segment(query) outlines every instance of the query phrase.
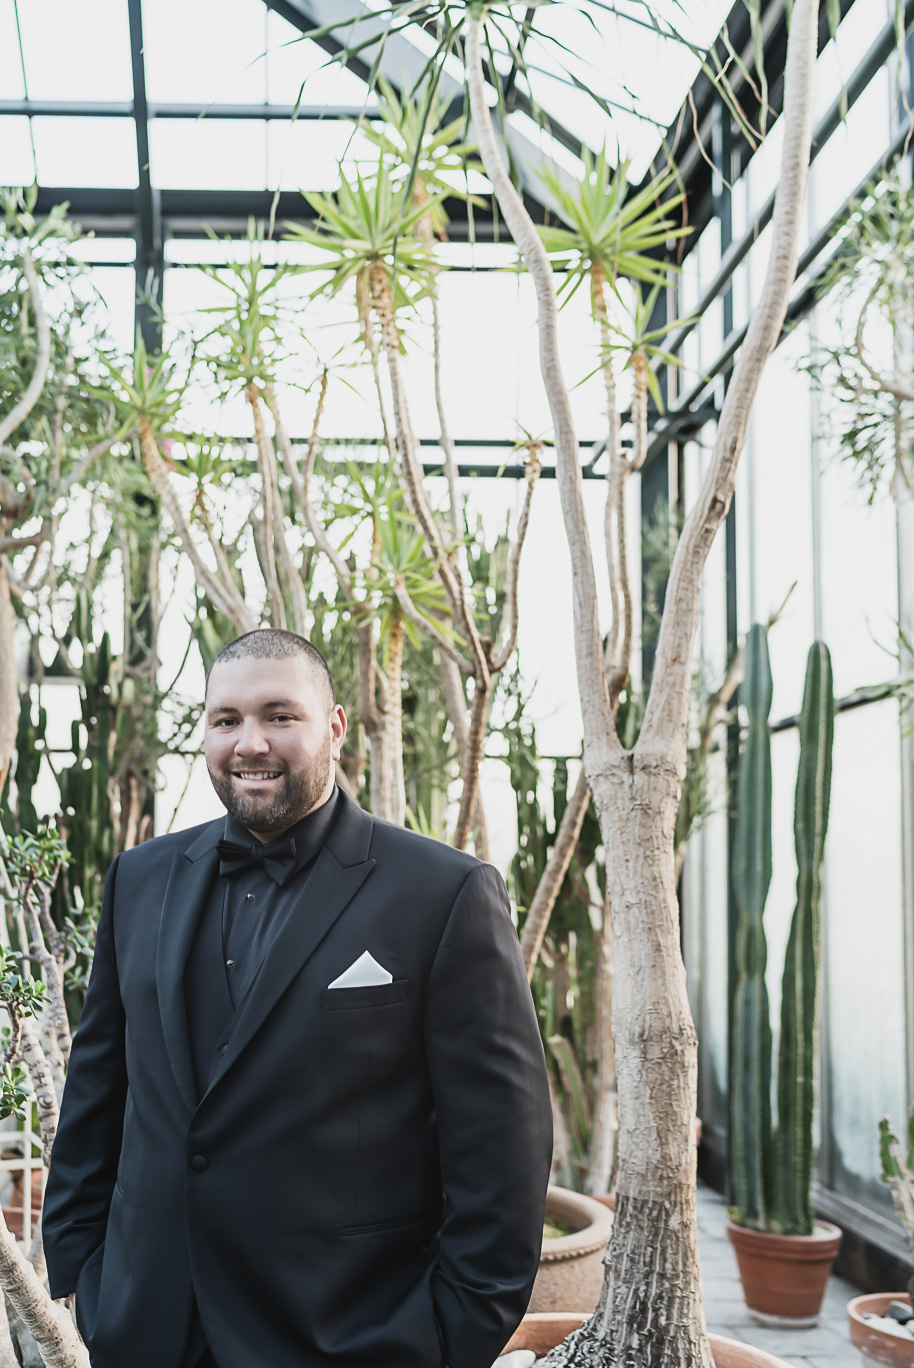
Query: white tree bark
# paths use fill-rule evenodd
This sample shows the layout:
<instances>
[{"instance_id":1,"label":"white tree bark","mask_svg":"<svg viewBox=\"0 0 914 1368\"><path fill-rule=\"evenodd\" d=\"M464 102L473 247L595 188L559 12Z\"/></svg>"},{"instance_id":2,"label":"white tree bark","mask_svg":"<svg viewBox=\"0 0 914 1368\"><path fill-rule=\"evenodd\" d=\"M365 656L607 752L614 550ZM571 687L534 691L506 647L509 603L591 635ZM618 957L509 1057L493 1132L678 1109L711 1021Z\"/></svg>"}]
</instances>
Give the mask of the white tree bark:
<instances>
[{"instance_id":1,"label":"white tree bark","mask_svg":"<svg viewBox=\"0 0 914 1368\"><path fill-rule=\"evenodd\" d=\"M501 159L484 93L480 41L485 4L472 5L467 25L466 68L474 129L487 176L537 289L541 368L553 418L562 507L572 560L577 669L585 731L585 767L603 833L615 947L613 1022L620 1112L617 1206L604 1286L595 1316L547 1357L550 1367L712 1368L700 1291L695 1215L695 1115L697 1050L680 951L673 840L685 763L689 688L703 568L713 537L727 511L751 405L765 361L780 335L795 271L811 133L817 0L797 0L793 10L785 82L785 138L767 279L726 399L714 460L677 549L666 602L648 710L635 751L625 753L614 729L597 621L594 572L584 516L581 475L570 407L558 360L554 283L546 254Z\"/></svg>"}]
</instances>

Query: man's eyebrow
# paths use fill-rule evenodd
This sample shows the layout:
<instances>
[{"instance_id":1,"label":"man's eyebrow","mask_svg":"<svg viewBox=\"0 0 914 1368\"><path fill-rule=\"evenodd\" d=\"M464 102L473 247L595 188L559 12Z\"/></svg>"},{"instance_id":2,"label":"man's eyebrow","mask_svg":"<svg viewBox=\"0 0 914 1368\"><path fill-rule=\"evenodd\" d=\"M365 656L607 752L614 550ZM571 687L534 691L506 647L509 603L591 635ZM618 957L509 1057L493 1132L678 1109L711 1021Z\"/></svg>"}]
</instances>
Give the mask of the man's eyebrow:
<instances>
[{"instance_id":1,"label":"man's eyebrow","mask_svg":"<svg viewBox=\"0 0 914 1368\"><path fill-rule=\"evenodd\" d=\"M291 711L301 711L302 706L298 701L287 699L278 699L264 702L260 706L261 711L281 708ZM241 711L237 707L230 705L223 705L208 710L208 715L212 717L222 714L236 714Z\"/></svg>"}]
</instances>

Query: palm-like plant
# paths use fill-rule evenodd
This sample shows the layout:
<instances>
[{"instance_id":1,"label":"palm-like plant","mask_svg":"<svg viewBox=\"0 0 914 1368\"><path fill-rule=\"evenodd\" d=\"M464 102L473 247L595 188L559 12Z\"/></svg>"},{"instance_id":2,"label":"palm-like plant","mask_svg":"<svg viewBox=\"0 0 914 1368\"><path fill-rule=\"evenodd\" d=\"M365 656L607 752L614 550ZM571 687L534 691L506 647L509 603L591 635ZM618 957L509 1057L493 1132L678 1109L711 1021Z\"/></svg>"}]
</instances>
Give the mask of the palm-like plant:
<instances>
[{"instance_id":1,"label":"palm-like plant","mask_svg":"<svg viewBox=\"0 0 914 1368\"><path fill-rule=\"evenodd\" d=\"M374 182L366 183L359 175L353 188L344 179L336 195L307 195L307 199L320 218L315 228L290 227L289 237L319 248L326 254L323 268L330 273L317 292L337 293L352 279L367 299L380 328L393 400L397 449L410 503L443 586L457 627L470 657L467 661L439 631L435 639L440 650L474 674L475 688L465 754L464 780L455 843L464 846L469 836L477 798L487 707L492 685L493 644L485 644L476 624L462 577L451 556L451 545L426 499L415 438L411 427L405 382L400 365L401 335L396 315L430 292L435 261L430 245L411 232L430 202L403 210L402 196L382 155ZM405 616L417 621L417 614L404 585L398 592ZM430 624L418 614L418 622L427 630Z\"/></svg>"}]
</instances>

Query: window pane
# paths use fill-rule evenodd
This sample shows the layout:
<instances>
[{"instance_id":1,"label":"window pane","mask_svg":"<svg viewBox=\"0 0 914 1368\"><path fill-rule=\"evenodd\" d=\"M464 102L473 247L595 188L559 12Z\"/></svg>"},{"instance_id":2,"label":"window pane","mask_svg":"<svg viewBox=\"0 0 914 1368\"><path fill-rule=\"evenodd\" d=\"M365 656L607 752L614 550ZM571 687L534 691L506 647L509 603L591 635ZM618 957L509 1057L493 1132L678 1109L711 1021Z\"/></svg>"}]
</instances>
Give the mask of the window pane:
<instances>
[{"instance_id":1,"label":"window pane","mask_svg":"<svg viewBox=\"0 0 914 1368\"><path fill-rule=\"evenodd\" d=\"M9 100L22 99L24 95L18 40L13 0L0 0L0 99ZM5 133L6 123L0 125L0 134Z\"/></svg>"},{"instance_id":2,"label":"window pane","mask_svg":"<svg viewBox=\"0 0 914 1368\"><path fill-rule=\"evenodd\" d=\"M197 119L156 120L150 126L150 161L153 183L163 189L264 189L266 185L266 128L256 121L211 119Z\"/></svg>"},{"instance_id":3,"label":"window pane","mask_svg":"<svg viewBox=\"0 0 914 1368\"><path fill-rule=\"evenodd\" d=\"M136 138L135 125L132 119L105 118L37 117L32 120L37 157L39 183L44 186L118 188L134 188L138 183Z\"/></svg>"},{"instance_id":4,"label":"window pane","mask_svg":"<svg viewBox=\"0 0 914 1368\"><path fill-rule=\"evenodd\" d=\"M836 723L830 823L826 850L823 919L827 988L825 1003L827 1058L830 1097L831 1169L828 1180L840 1193L889 1207L889 1193L878 1177L877 1123L886 1112L900 1128L905 1114L905 1039L901 800L898 708L888 700L841 714Z\"/></svg>"},{"instance_id":5,"label":"window pane","mask_svg":"<svg viewBox=\"0 0 914 1368\"><path fill-rule=\"evenodd\" d=\"M0 184L11 186L31 185L36 178L35 166L29 132L29 120L24 117L0 117Z\"/></svg>"},{"instance_id":6,"label":"window pane","mask_svg":"<svg viewBox=\"0 0 914 1368\"><path fill-rule=\"evenodd\" d=\"M133 96L127 5L121 0L93 0L91 5L74 4L71 0L45 0L39 4L19 4L18 11L22 34L29 97L38 100L91 100L116 101L131 100Z\"/></svg>"},{"instance_id":7,"label":"window pane","mask_svg":"<svg viewBox=\"0 0 914 1368\"><path fill-rule=\"evenodd\" d=\"M266 8L256 0L193 0L143 0L143 23L147 92L150 100L160 102L208 102L233 103L263 102L265 95L265 67L262 59L266 44Z\"/></svg>"}]
</instances>

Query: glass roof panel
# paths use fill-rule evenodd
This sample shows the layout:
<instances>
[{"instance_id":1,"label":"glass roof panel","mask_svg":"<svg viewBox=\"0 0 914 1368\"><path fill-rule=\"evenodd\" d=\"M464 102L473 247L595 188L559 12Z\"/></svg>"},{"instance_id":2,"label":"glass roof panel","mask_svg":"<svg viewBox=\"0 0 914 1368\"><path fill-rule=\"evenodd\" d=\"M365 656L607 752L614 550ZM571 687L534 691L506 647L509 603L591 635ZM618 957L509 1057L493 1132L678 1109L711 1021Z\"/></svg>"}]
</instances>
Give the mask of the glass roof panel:
<instances>
[{"instance_id":1,"label":"glass roof panel","mask_svg":"<svg viewBox=\"0 0 914 1368\"><path fill-rule=\"evenodd\" d=\"M259 0L143 0L143 17L147 94L152 102L262 103L266 95L264 53L267 42L267 9Z\"/></svg>"},{"instance_id":2,"label":"glass roof panel","mask_svg":"<svg viewBox=\"0 0 914 1368\"><path fill-rule=\"evenodd\" d=\"M23 99L25 93L23 84L13 0L0 0L0 99Z\"/></svg>"},{"instance_id":3,"label":"glass roof panel","mask_svg":"<svg viewBox=\"0 0 914 1368\"><path fill-rule=\"evenodd\" d=\"M578 6L542 7L524 51L534 99L549 114L596 151L605 142L633 160L632 176L640 179L658 149L661 135L670 126L699 70L699 59L682 40L659 34L632 0L615 15L594 0L586 0ZM659 0L650 7L660 23L695 45L706 46L716 37L731 5L731 0L692 0L687 11L672 0ZM611 117L577 83L587 87L611 106Z\"/></svg>"},{"instance_id":4,"label":"glass roof panel","mask_svg":"<svg viewBox=\"0 0 914 1368\"><path fill-rule=\"evenodd\" d=\"M39 100L131 100L133 95L127 6L120 0L92 0L91 9L68 0L45 0L44 4L20 4L18 8L29 98Z\"/></svg>"},{"instance_id":5,"label":"glass roof panel","mask_svg":"<svg viewBox=\"0 0 914 1368\"><path fill-rule=\"evenodd\" d=\"M342 161L348 175L354 175L357 167L366 175L376 168L378 163L378 149L372 145L361 130L348 121L334 120L305 120L291 123L275 121L268 125L268 183L271 188L319 190L335 189L340 183L339 165Z\"/></svg>"},{"instance_id":6,"label":"glass roof panel","mask_svg":"<svg viewBox=\"0 0 914 1368\"><path fill-rule=\"evenodd\" d=\"M170 189L264 189L266 185L266 127L258 120L188 119L154 120L150 126L150 164L153 183L157 186Z\"/></svg>"},{"instance_id":7,"label":"glass roof panel","mask_svg":"<svg viewBox=\"0 0 914 1368\"><path fill-rule=\"evenodd\" d=\"M12 117L4 116L0 121L0 184L10 186L30 185L35 179L35 168L29 130L29 120L25 117Z\"/></svg>"},{"instance_id":8,"label":"glass roof panel","mask_svg":"<svg viewBox=\"0 0 914 1368\"><path fill-rule=\"evenodd\" d=\"M316 44L305 38L290 23L274 12L268 11L266 54L264 58L269 102L279 104L295 104L301 90L301 102L305 105L354 105L360 107L373 103L366 84L353 73L339 63L328 64L328 54Z\"/></svg>"},{"instance_id":9,"label":"glass roof panel","mask_svg":"<svg viewBox=\"0 0 914 1368\"><path fill-rule=\"evenodd\" d=\"M44 186L118 188L130 188L138 185L136 134L133 120L126 118L35 117L32 121L37 158L39 183Z\"/></svg>"}]
</instances>

